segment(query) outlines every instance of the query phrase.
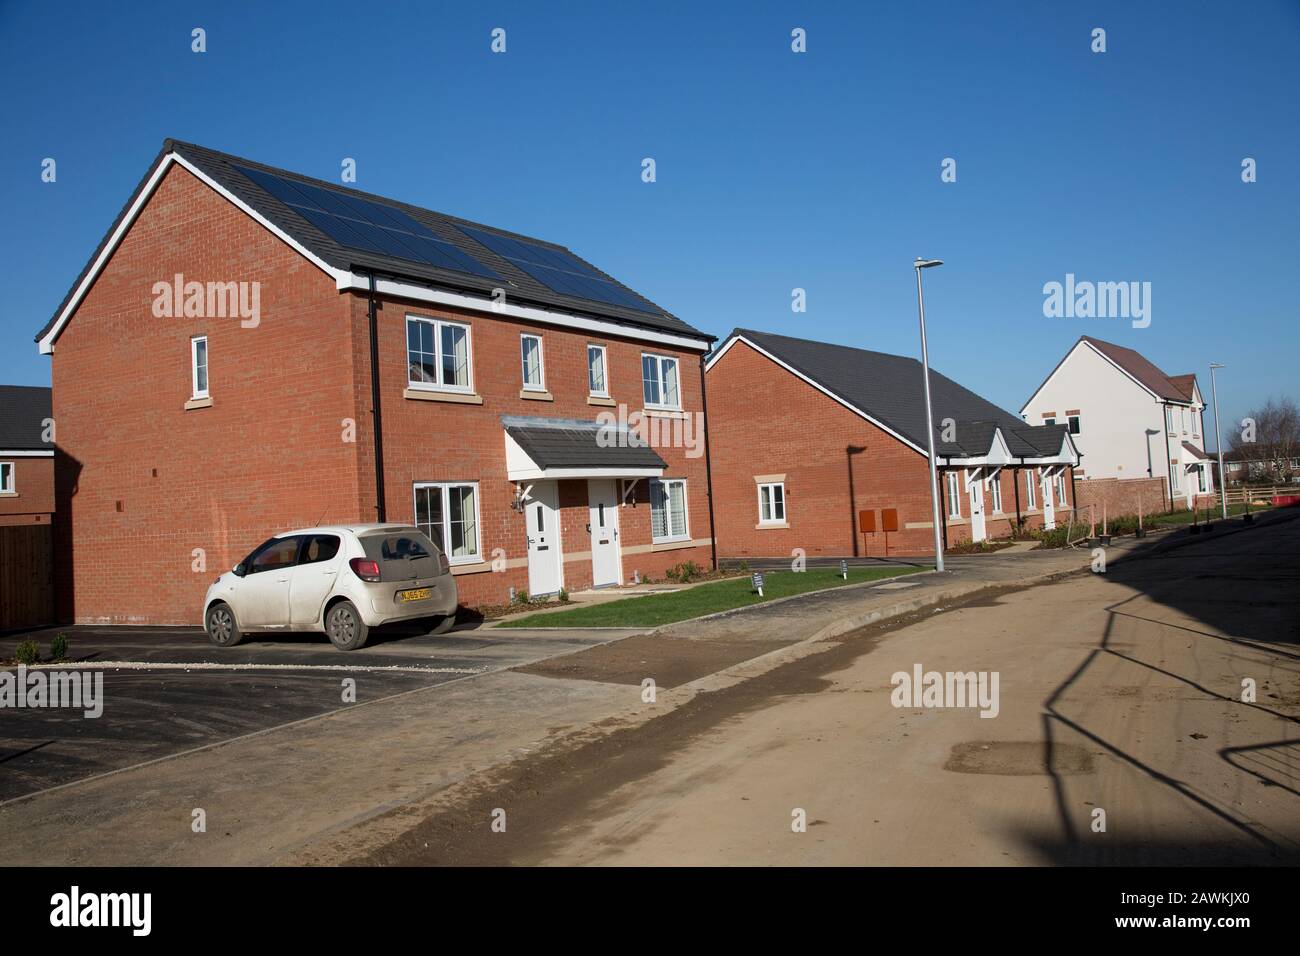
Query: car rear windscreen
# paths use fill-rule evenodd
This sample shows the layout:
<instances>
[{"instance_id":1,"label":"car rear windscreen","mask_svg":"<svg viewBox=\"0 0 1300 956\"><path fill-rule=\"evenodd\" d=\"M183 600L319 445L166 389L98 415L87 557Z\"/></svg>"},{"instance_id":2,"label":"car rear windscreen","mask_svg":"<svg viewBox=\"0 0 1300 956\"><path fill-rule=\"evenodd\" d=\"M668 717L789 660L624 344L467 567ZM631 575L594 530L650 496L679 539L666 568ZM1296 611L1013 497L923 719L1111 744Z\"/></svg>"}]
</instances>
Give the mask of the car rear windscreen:
<instances>
[{"instance_id":1,"label":"car rear windscreen","mask_svg":"<svg viewBox=\"0 0 1300 956\"><path fill-rule=\"evenodd\" d=\"M422 533L413 529L365 536L359 540L367 556L380 564L381 582L397 581L438 576L440 570L436 546Z\"/></svg>"}]
</instances>

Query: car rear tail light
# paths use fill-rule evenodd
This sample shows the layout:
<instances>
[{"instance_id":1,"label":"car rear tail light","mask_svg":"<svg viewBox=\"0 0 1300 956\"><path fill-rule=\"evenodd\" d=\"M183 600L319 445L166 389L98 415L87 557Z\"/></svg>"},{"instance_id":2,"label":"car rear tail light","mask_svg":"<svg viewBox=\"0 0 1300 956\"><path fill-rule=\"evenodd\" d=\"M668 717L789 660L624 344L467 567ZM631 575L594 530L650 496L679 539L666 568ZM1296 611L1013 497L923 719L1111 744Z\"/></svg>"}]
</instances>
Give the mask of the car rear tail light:
<instances>
[{"instance_id":1,"label":"car rear tail light","mask_svg":"<svg viewBox=\"0 0 1300 956\"><path fill-rule=\"evenodd\" d=\"M352 558L349 563L350 568L357 577L366 582L379 582L381 578L379 565L376 561L365 558Z\"/></svg>"},{"instance_id":2,"label":"car rear tail light","mask_svg":"<svg viewBox=\"0 0 1300 956\"><path fill-rule=\"evenodd\" d=\"M440 571L441 574L449 573L450 567L448 559L445 553L439 550L438 556Z\"/></svg>"}]
</instances>

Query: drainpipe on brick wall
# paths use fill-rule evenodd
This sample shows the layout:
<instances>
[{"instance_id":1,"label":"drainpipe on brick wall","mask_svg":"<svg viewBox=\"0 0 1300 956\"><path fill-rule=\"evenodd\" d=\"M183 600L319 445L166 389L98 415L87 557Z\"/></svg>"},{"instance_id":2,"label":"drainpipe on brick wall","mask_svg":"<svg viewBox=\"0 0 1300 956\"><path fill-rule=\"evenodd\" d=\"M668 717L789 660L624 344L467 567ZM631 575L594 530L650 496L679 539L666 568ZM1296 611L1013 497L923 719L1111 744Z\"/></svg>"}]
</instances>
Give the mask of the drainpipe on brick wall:
<instances>
[{"instance_id":1,"label":"drainpipe on brick wall","mask_svg":"<svg viewBox=\"0 0 1300 956\"><path fill-rule=\"evenodd\" d=\"M943 480L938 480L940 503L940 511L942 530L943 545L946 550L949 546L947 532L947 526L946 522L948 510L946 500L947 472L945 471L938 477Z\"/></svg>"},{"instance_id":2,"label":"drainpipe on brick wall","mask_svg":"<svg viewBox=\"0 0 1300 956\"><path fill-rule=\"evenodd\" d=\"M378 343L376 289L375 274L369 273L368 309L372 412L376 505L376 522L386 522L386 513L382 440L382 424L380 399Z\"/></svg>"},{"instance_id":3,"label":"drainpipe on brick wall","mask_svg":"<svg viewBox=\"0 0 1300 956\"><path fill-rule=\"evenodd\" d=\"M1021 512L1019 489L1019 479L1020 471L1016 469L1012 469L1013 479L1013 488L1015 500L1017 523L1017 532L1019 532L1020 527L1023 523Z\"/></svg>"},{"instance_id":4,"label":"drainpipe on brick wall","mask_svg":"<svg viewBox=\"0 0 1300 956\"><path fill-rule=\"evenodd\" d=\"M704 437L706 468L706 481L709 510L712 570L718 571L717 544L717 532L714 516L714 507L711 468L711 461L708 422L706 377L705 366L705 355L700 356L700 370L702 405L704 421Z\"/></svg>"},{"instance_id":5,"label":"drainpipe on brick wall","mask_svg":"<svg viewBox=\"0 0 1300 956\"><path fill-rule=\"evenodd\" d=\"M1172 478L1173 473L1168 438L1168 433L1171 422L1168 403L1161 402L1162 410L1161 432L1167 469L1167 497L1169 514L1173 512L1172 491L1173 487Z\"/></svg>"},{"instance_id":6,"label":"drainpipe on brick wall","mask_svg":"<svg viewBox=\"0 0 1300 956\"><path fill-rule=\"evenodd\" d=\"M1072 511L1077 517L1078 513L1077 490L1074 466L1070 467L1071 476L1070 480L1071 492Z\"/></svg>"}]
</instances>

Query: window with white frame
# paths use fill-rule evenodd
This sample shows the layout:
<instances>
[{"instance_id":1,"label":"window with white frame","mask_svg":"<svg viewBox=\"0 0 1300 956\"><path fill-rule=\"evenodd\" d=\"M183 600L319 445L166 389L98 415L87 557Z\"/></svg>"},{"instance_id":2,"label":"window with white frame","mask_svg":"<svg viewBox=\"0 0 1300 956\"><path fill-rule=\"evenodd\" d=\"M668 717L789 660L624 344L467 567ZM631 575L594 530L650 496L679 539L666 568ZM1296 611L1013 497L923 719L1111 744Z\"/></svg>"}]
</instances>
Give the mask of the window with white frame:
<instances>
[{"instance_id":1,"label":"window with white frame","mask_svg":"<svg viewBox=\"0 0 1300 956\"><path fill-rule=\"evenodd\" d=\"M208 341L206 336L198 336L191 339L192 398L209 398L208 353Z\"/></svg>"},{"instance_id":2,"label":"window with white frame","mask_svg":"<svg viewBox=\"0 0 1300 956\"><path fill-rule=\"evenodd\" d=\"M648 408L680 410L681 404L678 376L678 359L671 357L642 353L644 405Z\"/></svg>"},{"instance_id":3,"label":"window with white frame","mask_svg":"<svg viewBox=\"0 0 1300 956\"><path fill-rule=\"evenodd\" d=\"M475 563L482 560L479 536L479 499L477 482L428 482L414 484L416 526L443 549L451 564Z\"/></svg>"},{"instance_id":4,"label":"window with white frame","mask_svg":"<svg viewBox=\"0 0 1300 956\"><path fill-rule=\"evenodd\" d=\"M686 492L686 484L684 479L650 480L651 501L652 540L656 542L688 539Z\"/></svg>"},{"instance_id":5,"label":"window with white frame","mask_svg":"<svg viewBox=\"0 0 1300 956\"><path fill-rule=\"evenodd\" d=\"M1068 429L1070 434L1075 435L1079 434L1081 425L1080 419L1080 415L1072 415L1067 418L1068 424Z\"/></svg>"},{"instance_id":6,"label":"window with white frame","mask_svg":"<svg viewBox=\"0 0 1300 956\"><path fill-rule=\"evenodd\" d=\"M785 495L783 482L758 484L759 524L785 524Z\"/></svg>"},{"instance_id":7,"label":"window with white frame","mask_svg":"<svg viewBox=\"0 0 1300 956\"><path fill-rule=\"evenodd\" d=\"M1174 435L1174 429L1173 412L1171 407L1167 406L1165 407L1166 429L1170 435Z\"/></svg>"},{"instance_id":8,"label":"window with white frame","mask_svg":"<svg viewBox=\"0 0 1300 956\"><path fill-rule=\"evenodd\" d=\"M999 472L991 479L990 484L992 503L992 509L993 513L998 514L1002 512L1001 472Z\"/></svg>"},{"instance_id":9,"label":"window with white frame","mask_svg":"<svg viewBox=\"0 0 1300 956\"><path fill-rule=\"evenodd\" d=\"M605 346L599 345L588 345L587 350L589 377L589 395L597 397L609 397L607 374L607 352Z\"/></svg>"},{"instance_id":10,"label":"window with white frame","mask_svg":"<svg viewBox=\"0 0 1300 956\"><path fill-rule=\"evenodd\" d=\"M1181 464L1175 460L1171 460L1172 488L1174 492L1181 492L1180 475L1182 468Z\"/></svg>"},{"instance_id":11,"label":"window with white frame","mask_svg":"<svg viewBox=\"0 0 1300 956\"><path fill-rule=\"evenodd\" d=\"M1034 510L1036 507L1036 493L1035 470L1030 470L1025 472L1026 498L1026 502L1028 510Z\"/></svg>"},{"instance_id":12,"label":"window with white frame","mask_svg":"<svg viewBox=\"0 0 1300 956\"><path fill-rule=\"evenodd\" d=\"M545 391L542 338L537 335L525 333L521 335L522 382L524 390L537 391Z\"/></svg>"},{"instance_id":13,"label":"window with white frame","mask_svg":"<svg viewBox=\"0 0 1300 956\"><path fill-rule=\"evenodd\" d=\"M1043 419L1043 425L1050 426L1055 424L1055 418L1049 417Z\"/></svg>"},{"instance_id":14,"label":"window with white frame","mask_svg":"<svg viewBox=\"0 0 1300 956\"><path fill-rule=\"evenodd\" d=\"M408 384L417 388L464 392L472 392L471 334L469 325L413 316L407 316Z\"/></svg>"},{"instance_id":15,"label":"window with white frame","mask_svg":"<svg viewBox=\"0 0 1300 956\"><path fill-rule=\"evenodd\" d=\"M1064 473L1062 472L1056 476L1056 494L1057 502L1063 506L1068 506L1066 494L1066 481Z\"/></svg>"},{"instance_id":16,"label":"window with white frame","mask_svg":"<svg viewBox=\"0 0 1300 956\"><path fill-rule=\"evenodd\" d=\"M1208 470L1205 465L1198 466L1198 485L1199 493L1204 494L1208 493Z\"/></svg>"},{"instance_id":17,"label":"window with white frame","mask_svg":"<svg viewBox=\"0 0 1300 956\"><path fill-rule=\"evenodd\" d=\"M0 494L9 494L11 495L16 493L16 487L15 462L0 462Z\"/></svg>"},{"instance_id":18,"label":"window with white frame","mask_svg":"<svg viewBox=\"0 0 1300 956\"><path fill-rule=\"evenodd\" d=\"M962 513L961 508L961 500L960 477L957 472L950 471L946 473L947 489L947 497L948 517L953 518L960 518Z\"/></svg>"}]
</instances>

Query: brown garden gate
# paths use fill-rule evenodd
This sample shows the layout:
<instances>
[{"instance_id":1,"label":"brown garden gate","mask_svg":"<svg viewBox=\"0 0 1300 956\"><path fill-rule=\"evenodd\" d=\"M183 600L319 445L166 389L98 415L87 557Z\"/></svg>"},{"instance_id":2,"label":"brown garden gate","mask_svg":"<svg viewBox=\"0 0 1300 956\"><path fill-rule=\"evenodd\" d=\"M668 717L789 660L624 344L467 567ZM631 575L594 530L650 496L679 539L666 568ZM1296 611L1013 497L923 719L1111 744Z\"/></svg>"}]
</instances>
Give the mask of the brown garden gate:
<instances>
[{"instance_id":1,"label":"brown garden gate","mask_svg":"<svg viewBox=\"0 0 1300 956\"><path fill-rule=\"evenodd\" d=\"M0 632L23 628L44 626L53 623L53 550L52 527L48 524L0 526Z\"/></svg>"}]
</instances>

